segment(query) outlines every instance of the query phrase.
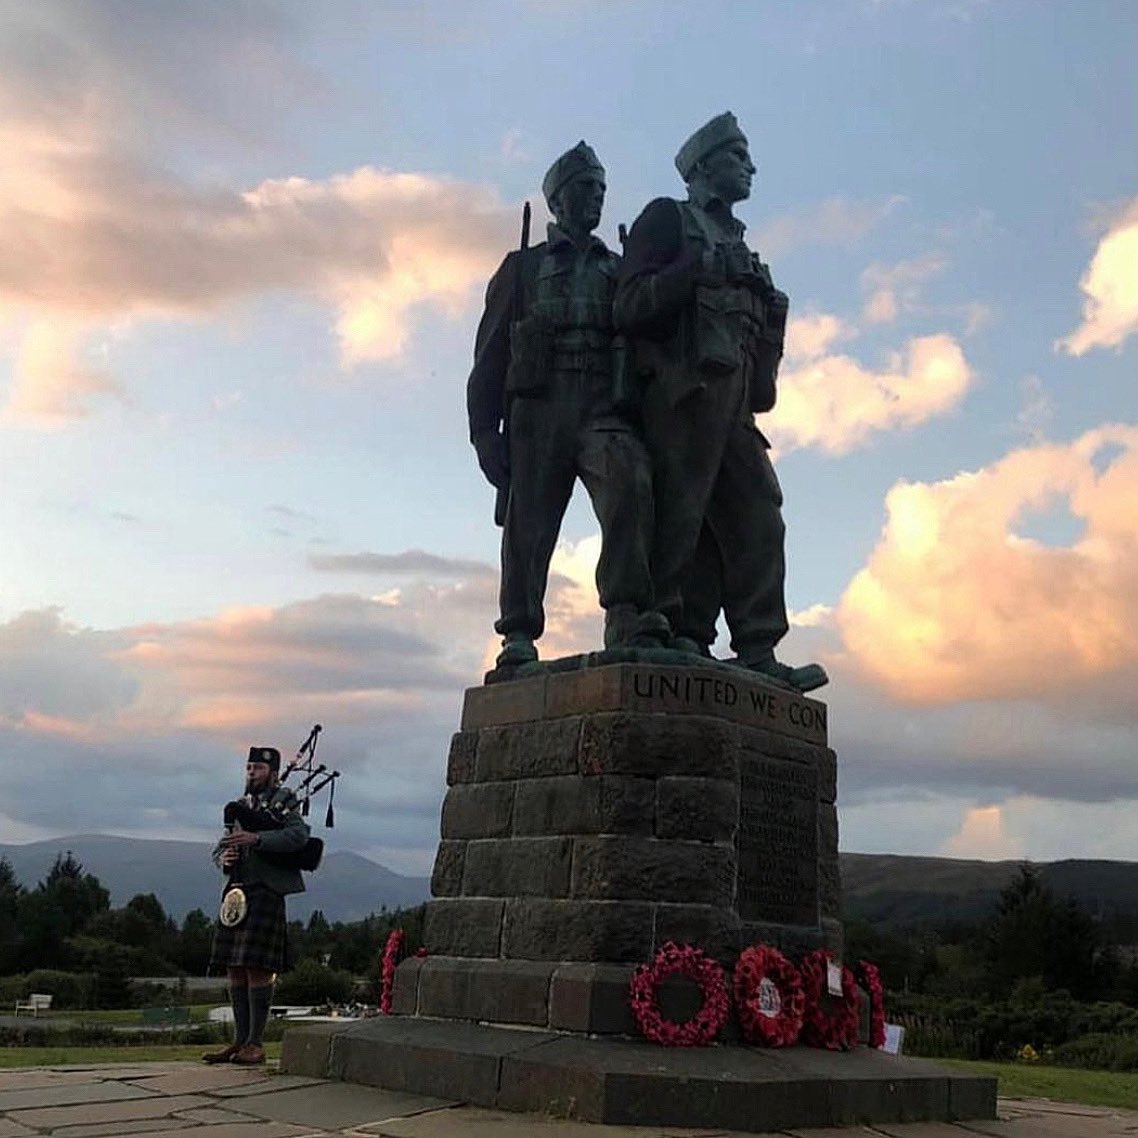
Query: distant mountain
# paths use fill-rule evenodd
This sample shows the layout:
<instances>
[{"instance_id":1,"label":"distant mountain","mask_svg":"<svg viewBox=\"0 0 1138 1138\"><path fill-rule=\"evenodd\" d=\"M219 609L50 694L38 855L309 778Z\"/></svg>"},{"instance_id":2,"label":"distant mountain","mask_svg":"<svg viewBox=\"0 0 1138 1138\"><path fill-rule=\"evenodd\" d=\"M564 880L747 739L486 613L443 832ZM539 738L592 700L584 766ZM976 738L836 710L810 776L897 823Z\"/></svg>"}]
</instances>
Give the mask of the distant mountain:
<instances>
[{"instance_id":1,"label":"distant mountain","mask_svg":"<svg viewBox=\"0 0 1138 1138\"><path fill-rule=\"evenodd\" d=\"M862 917L874 923L904 925L943 920L974 920L991 913L1000 892L1017 874L1021 861L988 862L940 858L843 853L841 857L844 909L847 916ZM1093 916L1138 912L1138 863L1100 860L1066 860L1038 864L1042 879L1060 899L1072 897Z\"/></svg>"},{"instance_id":2,"label":"distant mountain","mask_svg":"<svg viewBox=\"0 0 1138 1138\"><path fill-rule=\"evenodd\" d=\"M222 878L210 860L210 843L134 839L97 835L78 835L21 845L0 845L0 857L8 859L19 882L32 888L46 876L58 855L69 850L110 891L113 906L120 907L138 893L155 893L169 915L180 921L186 913L198 907L212 916L216 908ZM339 851L327 853L319 870L306 876L307 892L288 898L289 918L305 920L318 908L329 921L355 921L385 907L391 909L419 904L429 897L429 879L403 876L353 852Z\"/></svg>"},{"instance_id":3,"label":"distant mountain","mask_svg":"<svg viewBox=\"0 0 1138 1138\"><path fill-rule=\"evenodd\" d=\"M990 913L1000 892L1017 873L1020 861L989 862L913 856L842 853L841 862L845 915L896 926L947 920L974 920ZM216 907L221 879L209 860L210 844L121 838L101 835L79 835L22 845L0 845L0 857L8 858L19 882L31 888L46 876L57 856L68 850L111 891L112 905L121 906L136 894L154 892L167 912L179 920L196 907L212 915ZM418 904L429 897L429 879L402 876L356 853L339 851L328 854L319 870L306 876L308 892L289 898L289 917L305 920L318 908L329 921L355 921L375 912ZM1040 864L1041 876L1060 898L1072 896L1096 917L1138 912L1138 862L1070 860Z\"/></svg>"}]
</instances>

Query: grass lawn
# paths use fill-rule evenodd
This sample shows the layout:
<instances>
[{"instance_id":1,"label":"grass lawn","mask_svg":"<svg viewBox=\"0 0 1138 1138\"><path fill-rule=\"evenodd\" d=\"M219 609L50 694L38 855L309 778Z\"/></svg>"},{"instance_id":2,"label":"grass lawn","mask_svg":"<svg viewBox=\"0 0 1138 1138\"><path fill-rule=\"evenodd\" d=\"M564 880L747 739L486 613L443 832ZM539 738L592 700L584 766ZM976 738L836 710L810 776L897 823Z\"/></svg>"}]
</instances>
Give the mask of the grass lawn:
<instances>
[{"instance_id":1,"label":"grass lawn","mask_svg":"<svg viewBox=\"0 0 1138 1138\"><path fill-rule=\"evenodd\" d=\"M0 1048L0 1069L20 1067L49 1066L68 1064L113 1064L199 1060L202 1054L217 1047L181 1045L156 1045L151 1046L103 1047L22 1047ZM265 1043L266 1056L271 1059L280 1059L281 1043Z\"/></svg>"},{"instance_id":2,"label":"grass lawn","mask_svg":"<svg viewBox=\"0 0 1138 1138\"><path fill-rule=\"evenodd\" d=\"M1053 1100L1138 1110L1138 1073L1096 1071L1017 1063L977 1062L945 1059L938 1062L977 1074L998 1077L998 1092L1001 1096L1046 1098Z\"/></svg>"},{"instance_id":3,"label":"grass lawn","mask_svg":"<svg viewBox=\"0 0 1138 1138\"><path fill-rule=\"evenodd\" d=\"M143 1021L142 1008L125 1009L101 1010L54 1009L46 1013L41 1013L36 1019L56 1019L72 1022L126 1026L140 1025ZM176 1006L189 1006L191 1023L207 1023L209 1011L220 1004L205 1004L203 1005L172 1005Z\"/></svg>"}]
</instances>

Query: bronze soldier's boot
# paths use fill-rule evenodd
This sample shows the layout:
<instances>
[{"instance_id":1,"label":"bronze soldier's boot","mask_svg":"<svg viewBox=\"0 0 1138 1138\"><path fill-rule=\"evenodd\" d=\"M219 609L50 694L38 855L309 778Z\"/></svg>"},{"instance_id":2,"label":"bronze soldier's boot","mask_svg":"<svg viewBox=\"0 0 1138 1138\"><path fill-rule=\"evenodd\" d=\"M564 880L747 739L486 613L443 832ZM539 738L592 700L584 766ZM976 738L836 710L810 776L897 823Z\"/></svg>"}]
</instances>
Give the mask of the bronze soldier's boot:
<instances>
[{"instance_id":1,"label":"bronze soldier's boot","mask_svg":"<svg viewBox=\"0 0 1138 1138\"><path fill-rule=\"evenodd\" d=\"M606 649L621 648L658 648L666 646L671 639L672 631L669 621L663 614L653 611L640 612L631 603L612 604L605 612L604 645Z\"/></svg>"},{"instance_id":2,"label":"bronze soldier's boot","mask_svg":"<svg viewBox=\"0 0 1138 1138\"><path fill-rule=\"evenodd\" d=\"M826 685L829 681L825 669L817 663L794 667L778 661L771 650L767 650L750 659L746 653L741 655L738 662L749 670L771 679L783 686L802 693L806 693Z\"/></svg>"},{"instance_id":3,"label":"bronze soldier's boot","mask_svg":"<svg viewBox=\"0 0 1138 1138\"><path fill-rule=\"evenodd\" d=\"M503 648L496 660L496 667L514 666L537 661L538 655L533 638L524 632L515 631L506 634L503 640Z\"/></svg>"}]
</instances>

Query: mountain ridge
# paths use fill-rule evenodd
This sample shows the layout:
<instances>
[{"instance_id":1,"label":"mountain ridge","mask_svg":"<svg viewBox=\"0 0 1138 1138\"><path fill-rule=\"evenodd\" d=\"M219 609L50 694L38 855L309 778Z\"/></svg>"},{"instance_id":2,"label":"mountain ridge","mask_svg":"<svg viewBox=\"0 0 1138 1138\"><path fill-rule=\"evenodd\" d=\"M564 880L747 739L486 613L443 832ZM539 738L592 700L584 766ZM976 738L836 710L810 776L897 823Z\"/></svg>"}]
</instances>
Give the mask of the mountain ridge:
<instances>
[{"instance_id":1,"label":"mountain ridge","mask_svg":"<svg viewBox=\"0 0 1138 1138\"><path fill-rule=\"evenodd\" d=\"M158 839L124 838L97 834L82 834L24 844L0 844L0 857L9 860L18 882L31 889L46 876L58 855L69 852L110 891L112 907L120 907L138 893L155 893L168 914L180 922L190 910L201 909L211 916L215 912L223 878L210 859L212 843ZM305 875L307 891L289 897L289 919L307 920L314 910L320 910L329 921L355 921L382 910L416 905L429 898L429 878L400 875L377 862L351 851L327 850L319 870Z\"/></svg>"},{"instance_id":2,"label":"mountain ridge","mask_svg":"<svg viewBox=\"0 0 1138 1138\"><path fill-rule=\"evenodd\" d=\"M0 858L7 858L20 884L32 889L49 871L56 857L69 851L110 891L113 905L118 908L138 893L155 893L169 915L180 921L192 908L214 913L222 879L210 860L210 843L83 834L23 844L0 844ZM879 924L900 926L947 920L975 920L991 912L1001 890L1013 879L1024 860L987 861L910 855L841 853L844 914ZM308 891L289 898L290 918L305 920L318 908L329 921L355 921L378 911L416 905L430 898L429 877L399 875L381 864L351 851L328 851L318 872L306 875ZM1138 912L1138 863L1099 859L1068 859L1037 864L1044 882L1061 898L1072 897L1095 916Z\"/></svg>"}]
</instances>

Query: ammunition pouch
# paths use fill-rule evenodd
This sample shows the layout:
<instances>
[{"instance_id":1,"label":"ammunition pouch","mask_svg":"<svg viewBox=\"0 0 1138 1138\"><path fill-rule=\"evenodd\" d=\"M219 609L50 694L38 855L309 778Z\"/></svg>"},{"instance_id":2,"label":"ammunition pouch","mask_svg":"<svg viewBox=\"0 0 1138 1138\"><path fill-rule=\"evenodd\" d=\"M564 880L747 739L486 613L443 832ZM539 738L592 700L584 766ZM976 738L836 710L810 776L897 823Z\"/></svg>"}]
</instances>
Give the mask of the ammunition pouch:
<instances>
[{"instance_id":1,"label":"ammunition pouch","mask_svg":"<svg viewBox=\"0 0 1138 1138\"><path fill-rule=\"evenodd\" d=\"M512 323L510 331L510 360L506 374L505 389L507 400L513 397L531 397L543 395L548 391L549 379L553 364L553 354L556 329L552 321L538 311Z\"/></svg>"}]
</instances>

